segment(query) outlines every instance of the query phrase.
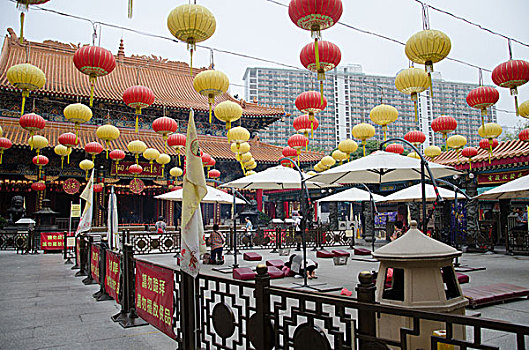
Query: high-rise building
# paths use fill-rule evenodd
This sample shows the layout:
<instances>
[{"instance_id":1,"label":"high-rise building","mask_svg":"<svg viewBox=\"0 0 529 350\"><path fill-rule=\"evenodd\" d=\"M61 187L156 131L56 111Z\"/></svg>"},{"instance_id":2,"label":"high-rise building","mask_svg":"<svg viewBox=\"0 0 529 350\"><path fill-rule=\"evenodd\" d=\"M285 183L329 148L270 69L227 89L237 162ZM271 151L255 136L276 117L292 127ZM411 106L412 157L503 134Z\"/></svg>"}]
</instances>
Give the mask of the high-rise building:
<instances>
[{"instance_id":1,"label":"high-rise building","mask_svg":"<svg viewBox=\"0 0 529 350\"><path fill-rule=\"evenodd\" d=\"M351 138L353 125L363 122L374 124L369 117L371 109L381 103L392 105L399 111L398 120L388 126L387 137L403 137L406 132L419 128L427 137L425 145L435 144L441 146L444 142L440 134L434 134L430 126L433 119L441 115L453 116L458 122L456 133L467 137L467 145L477 145L480 139L477 131L481 123L481 111L467 106L466 96L477 84L444 81L438 72L433 73L433 99L427 91L421 93L418 100L419 122L415 121L414 105L409 96L398 91L394 84L395 77L363 74L361 65L345 65L328 74L324 86L324 93L328 101L327 108L317 115L320 125L310 142L309 148L332 150L342 139ZM287 116L277 121L260 133L262 139L266 142L279 145L286 145L286 141L295 131L292 125L293 119L300 114L294 104L296 96L307 90L318 89L319 85L313 73L304 70L265 68L248 68L244 76L246 99L270 106L284 106ZM382 127L375 125L377 132L374 139L383 140ZM489 120L496 122L496 111L494 107L489 110Z\"/></svg>"}]
</instances>

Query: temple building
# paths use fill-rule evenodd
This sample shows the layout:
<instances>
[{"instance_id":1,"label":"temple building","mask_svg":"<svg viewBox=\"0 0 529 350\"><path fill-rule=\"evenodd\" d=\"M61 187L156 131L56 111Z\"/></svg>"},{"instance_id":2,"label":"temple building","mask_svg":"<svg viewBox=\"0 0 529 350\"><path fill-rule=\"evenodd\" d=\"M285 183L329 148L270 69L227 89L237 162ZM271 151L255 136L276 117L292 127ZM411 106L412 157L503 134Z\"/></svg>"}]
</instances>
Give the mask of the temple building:
<instances>
[{"instance_id":1,"label":"temple building","mask_svg":"<svg viewBox=\"0 0 529 350\"><path fill-rule=\"evenodd\" d=\"M126 152L126 158L117 165L105 156L105 151L95 157L95 181L106 184L102 193L96 193L95 225L104 224L105 196L113 183L118 195L121 222L154 222L159 215L166 217L170 225L174 222L174 206L155 200L153 196L169 191L169 185L178 185L169 175L169 169L179 163L176 150L169 147L164 152L172 156L171 163L166 165L163 177L160 163L151 164L140 156L143 172L138 177L145 183L140 193L138 188L130 189L130 183L134 176L126 171L127 166L134 162L134 157L126 149L130 141L138 139L162 153L165 148L162 136L151 130L152 120L164 116L171 117L178 122L178 133L185 134L189 111L193 108L201 150L211 155L216 161L215 168L221 172L220 181L226 182L244 175L230 148L224 123L214 117L210 125L208 98L193 90L193 81L188 64L169 60L154 56L126 56L122 40L116 55L116 67L112 73L97 79L94 93L93 116L89 123L80 125L79 133L80 144L74 148L68 164L66 158L62 169L60 157L55 154L53 149L58 143L58 136L66 132L74 132L74 125L66 121L62 111L67 105L80 102L88 105L90 90L89 79L75 68L72 58L79 46L52 41L20 43L13 30L9 28L0 55L0 125L3 129L3 136L11 140L13 147L5 151L0 169L0 215L6 211L13 195L22 194L25 198L27 213L37 211L43 198L49 198L53 209L59 212L62 218L67 218L71 201L77 202L85 182L85 172L79 168L79 161L92 158L84 150L84 146L92 141L104 142L96 137L97 127L109 123L119 128L121 137L110 143L109 150L119 149ZM37 178L38 168L31 162L36 152L28 146L29 133L19 126L21 93L8 82L6 72L12 65L29 63L40 68L46 74L46 84L42 89L31 92L26 102L25 113L37 113L46 120L46 127L38 133L46 137L50 144L41 150L41 154L47 156L51 162L41 169L47 186L45 191L35 192L29 188ZM226 93L216 98L216 102L233 101L242 107L243 115L233 126L244 126L250 133L251 154L258 164L255 172L276 164L282 156L282 148L259 141L258 132L286 115L283 108L266 106L235 99ZM156 99L153 105L144 109L139 117L140 132L134 132L135 112L122 101L122 92L132 85L146 85L154 92ZM300 159L302 165L314 165L324 154L317 152L302 152ZM206 68L194 69L193 76ZM181 149L179 154L184 155L185 151Z\"/></svg>"}]
</instances>

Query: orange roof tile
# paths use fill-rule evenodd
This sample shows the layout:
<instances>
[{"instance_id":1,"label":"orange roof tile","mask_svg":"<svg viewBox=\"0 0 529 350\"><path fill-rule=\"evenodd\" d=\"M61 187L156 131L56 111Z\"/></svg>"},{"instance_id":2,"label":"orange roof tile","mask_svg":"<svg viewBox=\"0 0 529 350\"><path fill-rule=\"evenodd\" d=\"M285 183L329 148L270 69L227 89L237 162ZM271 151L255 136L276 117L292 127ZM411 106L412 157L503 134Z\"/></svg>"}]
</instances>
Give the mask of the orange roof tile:
<instances>
[{"instance_id":1,"label":"orange roof tile","mask_svg":"<svg viewBox=\"0 0 529 350\"><path fill-rule=\"evenodd\" d=\"M127 152L127 144L133 140L139 139L145 142L147 146L155 148L160 152L164 152L164 143L162 137L151 130L141 130L136 134L133 129L121 128L119 139L110 143L110 150L117 148ZM226 137L203 135L199 135L199 140L201 149L212 156L217 160L222 160L235 161L234 155L231 151ZM276 163L282 156L282 147L268 144L255 139L249 141L251 148L250 152L257 162L266 163ZM4 133L4 137L10 139L14 146L27 146L27 140L30 134L19 126L18 119L12 118L0 117L0 125L3 129ZM66 132L74 132L73 124L65 122L53 122L47 121L45 129L39 133L48 138L50 147L57 145L59 135ZM97 125L82 124L80 127L79 133L80 145L76 148L83 149L85 144L93 141L97 141L104 145L104 142L98 139L96 135ZM320 152L302 152L300 156L300 162L317 162L325 155ZM167 153L171 155L177 155L175 150L171 148L167 148ZM181 154L184 155L184 150L181 150Z\"/></svg>"},{"instance_id":2,"label":"orange roof tile","mask_svg":"<svg viewBox=\"0 0 529 350\"><path fill-rule=\"evenodd\" d=\"M199 111L208 111L208 99L195 91L192 86L193 77L189 73L189 67L187 63L170 61L153 55L149 56L132 56L126 57L120 47L116 60L116 67L112 73L97 79L94 95L96 99L121 102L123 93L128 87L139 84L147 86L152 89L156 97L154 105L188 110L192 108ZM79 46L52 41L45 41L41 43L24 41L21 45L13 30L9 27L3 46L0 58L0 89L16 90L9 84L6 75L7 70L14 65L27 62L39 67L46 74L46 83L43 89L36 91L37 94L50 94L62 96L79 96L88 98L90 93L89 78L77 70L73 63L73 55ZM243 116L248 118L263 116L282 116L286 114L282 107L269 107L243 101L238 101L226 93L216 98L217 103L229 100L240 103L243 108ZM205 69L193 69L194 76Z\"/></svg>"}]
</instances>

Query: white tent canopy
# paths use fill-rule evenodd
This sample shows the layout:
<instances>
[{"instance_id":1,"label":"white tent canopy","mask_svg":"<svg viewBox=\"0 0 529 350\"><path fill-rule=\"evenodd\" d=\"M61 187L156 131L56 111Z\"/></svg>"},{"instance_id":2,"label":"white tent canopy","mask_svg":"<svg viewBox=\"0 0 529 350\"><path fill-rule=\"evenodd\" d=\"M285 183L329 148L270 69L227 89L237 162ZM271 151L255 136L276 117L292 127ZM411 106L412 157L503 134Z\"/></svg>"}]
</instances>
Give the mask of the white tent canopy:
<instances>
[{"instance_id":1,"label":"white tent canopy","mask_svg":"<svg viewBox=\"0 0 529 350\"><path fill-rule=\"evenodd\" d=\"M316 175L309 179L312 181L329 184L342 183L340 184L353 183L383 183L404 181L421 180L421 160L383 151L377 151L367 156L349 162ZM433 178L439 178L461 174L461 170L431 162L428 162ZM430 177L425 168L425 177Z\"/></svg>"},{"instance_id":2,"label":"white tent canopy","mask_svg":"<svg viewBox=\"0 0 529 350\"><path fill-rule=\"evenodd\" d=\"M369 192L361 189L355 188L351 188L317 200L318 203L323 202L354 202L367 201L371 200ZM384 201L385 197L373 193L373 199L376 201Z\"/></svg>"},{"instance_id":3,"label":"white tent canopy","mask_svg":"<svg viewBox=\"0 0 529 350\"><path fill-rule=\"evenodd\" d=\"M240 189L247 189L251 190L260 189L266 190L289 189L301 189L301 180L299 172L290 168L280 165L278 166L272 167L252 175L243 177L225 184L221 185L221 187L230 187ZM310 181L306 181L307 188L325 188L330 186L328 185ZM304 179L308 178L307 174L303 174Z\"/></svg>"},{"instance_id":4,"label":"white tent canopy","mask_svg":"<svg viewBox=\"0 0 529 350\"><path fill-rule=\"evenodd\" d=\"M487 191L478 196L479 199L501 199L522 198L529 197L529 175L527 175L514 180Z\"/></svg>"},{"instance_id":5,"label":"white tent canopy","mask_svg":"<svg viewBox=\"0 0 529 350\"><path fill-rule=\"evenodd\" d=\"M212 203L229 204L233 204L233 196L223 191L217 189L207 185L207 192L206 196L202 199L201 203ZM161 195L155 196L156 199L168 200L173 201L182 201L183 189L178 189L178 190L165 193ZM236 204L243 204L246 202L241 199L236 198Z\"/></svg>"},{"instance_id":6,"label":"white tent canopy","mask_svg":"<svg viewBox=\"0 0 529 350\"><path fill-rule=\"evenodd\" d=\"M421 183L413 186L403 189L385 197L381 202L387 203L408 202L418 202L422 201L422 192ZM425 184L426 196L426 201L436 201L436 196L433 185L429 184ZM449 190L439 187L438 186L438 191L442 198L450 200L454 199L454 191ZM461 199L463 196L461 193Z\"/></svg>"}]
</instances>

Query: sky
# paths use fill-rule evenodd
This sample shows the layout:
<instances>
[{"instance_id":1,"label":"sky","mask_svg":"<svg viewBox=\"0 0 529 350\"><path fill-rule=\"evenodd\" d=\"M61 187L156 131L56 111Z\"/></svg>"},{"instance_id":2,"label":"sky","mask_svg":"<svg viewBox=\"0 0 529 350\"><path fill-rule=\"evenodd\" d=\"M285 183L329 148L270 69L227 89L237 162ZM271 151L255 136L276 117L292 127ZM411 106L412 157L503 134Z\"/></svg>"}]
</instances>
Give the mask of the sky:
<instances>
[{"instance_id":1,"label":"sky","mask_svg":"<svg viewBox=\"0 0 529 350\"><path fill-rule=\"evenodd\" d=\"M217 49L260 58L302 68L299 58L300 49L311 41L310 33L295 26L289 18L287 8L273 2L289 5L287 0L197 0L198 4L205 6L215 15L217 26L215 34L202 44ZM172 9L189 1L149 0L134 0L133 19L127 19L128 0L52 0L41 7L105 23L171 38L166 22L167 16ZM416 0L342 0L344 10L340 22L405 42L414 33L422 30L422 7ZM393 76L401 69L409 66L404 51L404 46L353 30L340 24L322 32L323 39L331 41L340 47L342 54L341 64L361 64L365 74ZM529 8L529 0L433 0L426 3L528 44L529 30L526 19ZM430 28L443 31L451 38L452 48L449 56L491 70L500 63L508 60L507 40L430 9ZM25 37L31 41L53 40L85 44L92 42L93 26L88 22L32 8L26 16ZM102 26L97 43L116 54L120 39L124 39L126 54L153 55L173 60L189 62L189 55L185 44L138 34L126 30ZM247 67L282 67L273 64L215 51L214 56L215 69L225 72L230 78L230 93L244 97L243 76ZM441 72L443 80L478 83L478 69L445 60L434 65L435 70ZM507 89L499 88L498 122L508 131L527 120L514 115L514 102ZM4 34L10 26L19 33L19 13L13 0L0 0L0 24ZM194 56L194 66L203 67L210 65L210 50L199 48ZM513 58L529 60L529 47L512 43ZM518 89L520 103L529 99L529 83ZM484 72L484 83L492 85L491 72Z\"/></svg>"}]
</instances>

